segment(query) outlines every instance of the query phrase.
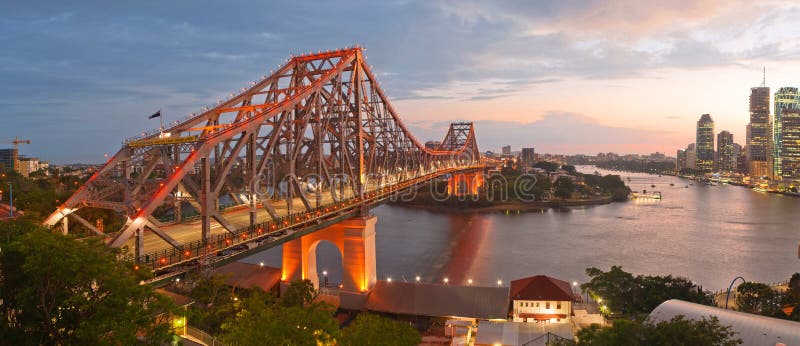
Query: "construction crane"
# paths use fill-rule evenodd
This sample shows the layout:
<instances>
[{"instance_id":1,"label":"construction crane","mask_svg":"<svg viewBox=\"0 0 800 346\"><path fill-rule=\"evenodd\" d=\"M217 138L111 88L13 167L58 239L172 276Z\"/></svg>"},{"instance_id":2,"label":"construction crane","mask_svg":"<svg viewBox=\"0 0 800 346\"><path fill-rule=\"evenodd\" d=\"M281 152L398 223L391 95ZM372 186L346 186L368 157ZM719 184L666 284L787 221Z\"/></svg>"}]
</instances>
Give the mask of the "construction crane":
<instances>
[{"instance_id":1,"label":"construction crane","mask_svg":"<svg viewBox=\"0 0 800 346\"><path fill-rule=\"evenodd\" d=\"M19 139L16 135L13 141L0 141L0 143L13 143L14 148L16 153L18 153L18 145L21 144L31 144L31 141L29 140Z\"/></svg>"},{"instance_id":2,"label":"construction crane","mask_svg":"<svg viewBox=\"0 0 800 346\"><path fill-rule=\"evenodd\" d=\"M10 160L6 164L10 166L6 168L14 171L18 171L18 147L19 144L29 144L32 142L29 140L19 139L16 135L13 141L0 141L0 143L13 143L14 150L11 154Z\"/></svg>"}]
</instances>

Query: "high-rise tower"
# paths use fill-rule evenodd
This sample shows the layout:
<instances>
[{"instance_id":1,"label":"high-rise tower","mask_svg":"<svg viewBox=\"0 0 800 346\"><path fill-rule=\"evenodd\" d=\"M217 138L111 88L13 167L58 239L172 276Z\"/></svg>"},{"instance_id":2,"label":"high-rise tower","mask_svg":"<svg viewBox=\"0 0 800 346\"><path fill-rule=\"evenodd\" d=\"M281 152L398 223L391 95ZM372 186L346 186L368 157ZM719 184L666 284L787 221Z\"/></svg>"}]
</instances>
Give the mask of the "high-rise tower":
<instances>
[{"instance_id":1,"label":"high-rise tower","mask_svg":"<svg viewBox=\"0 0 800 346\"><path fill-rule=\"evenodd\" d=\"M722 172L733 172L735 169L736 157L734 150L733 134L727 131L721 131L717 137L717 169Z\"/></svg>"},{"instance_id":2,"label":"high-rise tower","mask_svg":"<svg viewBox=\"0 0 800 346\"><path fill-rule=\"evenodd\" d=\"M800 179L800 109L796 108L790 109L787 108L782 110L781 121L781 177L788 179Z\"/></svg>"},{"instance_id":3,"label":"high-rise tower","mask_svg":"<svg viewBox=\"0 0 800 346\"><path fill-rule=\"evenodd\" d=\"M772 138L769 123L769 115L770 89L762 84L762 86L751 88L751 92L749 100L750 122L748 125L747 140L747 160L749 164L748 170L749 176L756 177L769 176L771 172L771 165L768 165L768 157L772 155L768 151Z\"/></svg>"},{"instance_id":4,"label":"high-rise tower","mask_svg":"<svg viewBox=\"0 0 800 346\"><path fill-rule=\"evenodd\" d=\"M714 168L714 155L715 151L714 144L714 123L709 114L703 114L697 123L696 142L696 150L697 170L701 172L711 172Z\"/></svg>"},{"instance_id":5,"label":"high-rise tower","mask_svg":"<svg viewBox=\"0 0 800 346\"><path fill-rule=\"evenodd\" d=\"M782 166L781 162L783 157L782 148L782 115L788 110L793 110L800 109L800 94L798 94L798 88L794 87L782 87L774 94L774 115L771 122L772 126L772 158L771 162L773 169L773 175L777 178L783 176L782 172Z\"/></svg>"}]
</instances>

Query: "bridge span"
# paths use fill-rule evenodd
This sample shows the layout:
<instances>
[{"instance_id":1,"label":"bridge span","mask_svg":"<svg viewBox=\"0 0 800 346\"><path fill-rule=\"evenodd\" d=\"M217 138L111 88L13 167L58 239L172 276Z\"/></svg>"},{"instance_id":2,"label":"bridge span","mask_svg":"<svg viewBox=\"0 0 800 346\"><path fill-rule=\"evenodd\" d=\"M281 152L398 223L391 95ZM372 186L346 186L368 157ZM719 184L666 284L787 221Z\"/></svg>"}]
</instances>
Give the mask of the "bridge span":
<instances>
[{"instance_id":1,"label":"bridge span","mask_svg":"<svg viewBox=\"0 0 800 346\"><path fill-rule=\"evenodd\" d=\"M224 260L283 242L294 241L334 226L350 218L365 219L371 207L432 180L448 177L448 190L456 194L462 184L470 194L482 183L464 178L483 168L472 123L453 123L440 144L428 148L414 137L399 117L366 61L362 48L353 47L290 57L276 70L216 103L169 125L125 140L120 150L80 188L42 223L69 233L69 219L108 241L108 246L125 248L124 257L137 268L162 271L204 261ZM84 208L112 209L125 217L122 229L107 232L79 213Z\"/></svg>"}]
</instances>

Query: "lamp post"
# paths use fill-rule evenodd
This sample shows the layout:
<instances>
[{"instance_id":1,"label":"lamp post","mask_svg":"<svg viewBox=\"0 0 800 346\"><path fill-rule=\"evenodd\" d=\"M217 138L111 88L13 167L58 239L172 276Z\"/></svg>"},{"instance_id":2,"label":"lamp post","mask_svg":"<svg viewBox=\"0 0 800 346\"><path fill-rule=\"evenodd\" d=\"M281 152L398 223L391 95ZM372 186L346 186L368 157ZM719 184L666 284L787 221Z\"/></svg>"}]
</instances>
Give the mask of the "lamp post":
<instances>
[{"instance_id":1,"label":"lamp post","mask_svg":"<svg viewBox=\"0 0 800 346\"><path fill-rule=\"evenodd\" d=\"M328 285L328 281L327 270L323 270L324 282L324 287L327 287Z\"/></svg>"},{"instance_id":2,"label":"lamp post","mask_svg":"<svg viewBox=\"0 0 800 346\"><path fill-rule=\"evenodd\" d=\"M9 188L9 218L13 218L13 187L12 183L9 182L8 184Z\"/></svg>"},{"instance_id":3,"label":"lamp post","mask_svg":"<svg viewBox=\"0 0 800 346\"><path fill-rule=\"evenodd\" d=\"M728 301L730 296L730 292L732 288L732 287L736 281L736 280L741 279L744 284L746 281L743 277L739 276L738 276L732 280L731 284L730 284L726 294L725 307L725 309L728 309Z\"/></svg>"}]
</instances>

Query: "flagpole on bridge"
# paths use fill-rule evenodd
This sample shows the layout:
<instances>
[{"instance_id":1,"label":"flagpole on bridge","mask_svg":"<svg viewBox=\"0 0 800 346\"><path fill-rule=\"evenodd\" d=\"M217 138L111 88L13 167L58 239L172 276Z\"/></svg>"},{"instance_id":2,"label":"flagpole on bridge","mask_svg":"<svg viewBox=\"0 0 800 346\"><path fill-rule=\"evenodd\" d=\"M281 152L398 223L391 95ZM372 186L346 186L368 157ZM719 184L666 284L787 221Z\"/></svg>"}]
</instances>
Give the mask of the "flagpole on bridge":
<instances>
[{"instance_id":1,"label":"flagpole on bridge","mask_svg":"<svg viewBox=\"0 0 800 346\"><path fill-rule=\"evenodd\" d=\"M159 132L162 133L164 129L163 122L163 117L161 113L161 109L158 110L158 111L148 117L148 119L152 119L158 117L160 121L160 125Z\"/></svg>"}]
</instances>

